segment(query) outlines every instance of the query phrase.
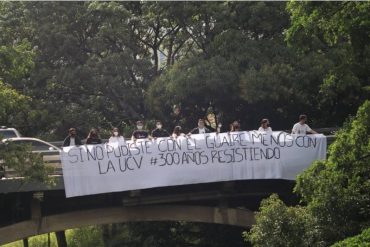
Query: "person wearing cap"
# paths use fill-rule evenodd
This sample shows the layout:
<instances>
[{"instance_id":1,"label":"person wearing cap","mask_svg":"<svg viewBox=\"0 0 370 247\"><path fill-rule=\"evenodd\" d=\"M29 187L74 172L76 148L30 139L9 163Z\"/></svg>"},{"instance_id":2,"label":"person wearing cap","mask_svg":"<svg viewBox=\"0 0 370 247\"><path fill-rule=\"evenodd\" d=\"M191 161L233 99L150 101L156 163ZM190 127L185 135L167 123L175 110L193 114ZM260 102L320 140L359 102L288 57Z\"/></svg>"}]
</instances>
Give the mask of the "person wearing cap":
<instances>
[{"instance_id":1,"label":"person wearing cap","mask_svg":"<svg viewBox=\"0 0 370 247\"><path fill-rule=\"evenodd\" d=\"M153 138L164 137L169 137L170 135L166 129L163 129L163 127L162 122L158 120L157 122L156 120L156 129L153 130L151 134L151 135Z\"/></svg>"},{"instance_id":2,"label":"person wearing cap","mask_svg":"<svg viewBox=\"0 0 370 247\"><path fill-rule=\"evenodd\" d=\"M148 131L143 129L144 125L144 122L140 120L136 122L136 129L132 134L132 140L135 141L138 139L144 139L149 138L149 133Z\"/></svg>"},{"instance_id":3,"label":"person wearing cap","mask_svg":"<svg viewBox=\"0 0 370 247\"><path fill-rule=\"evenodd\" d=\"M316 132L309 127L306 123L307 119L307 116L303 114L299 116L299 122L295 124L294 125L292 129L292 134L305 135L308 133L315 134L317 134L317 132Z\"/></svg>"},{"instance_id":4,"label":"person wearing cap","mask_svg":"<svg viewBox=\"0 0 370 247\"><path fill-rule=\"evenodd\" d=\"M272 132L272 128L270 127L269 126L269 120L267 119L262 119L261 121L261 125L258 130L258 131L263 132Z\"/></svg>"},{"instance_id":5,"label":"person wearing cap","mask_svg":"<svg viewBox=\"0 0 370 247\"><path fill-rule=\"evenodd\" d=\"M71 146L82 145L81 139L77 136L75 128L70 128L68 132L69 133L67 137L64 139L63 143L63 147Z\"/></svg>"},{"instance_id":6,"label":"person wearing cap","mask_svg":"<svg viewBox=\"0 0 370 247\"><path fill-rule=\"evenodd\" d=\"M205 127L205 123L203 119L199 119L198 122L198 127L197 127L190 131L188 135L195 134L201 134L210 133L211 131L207 128Z\"/></svg>"}]
</instances>

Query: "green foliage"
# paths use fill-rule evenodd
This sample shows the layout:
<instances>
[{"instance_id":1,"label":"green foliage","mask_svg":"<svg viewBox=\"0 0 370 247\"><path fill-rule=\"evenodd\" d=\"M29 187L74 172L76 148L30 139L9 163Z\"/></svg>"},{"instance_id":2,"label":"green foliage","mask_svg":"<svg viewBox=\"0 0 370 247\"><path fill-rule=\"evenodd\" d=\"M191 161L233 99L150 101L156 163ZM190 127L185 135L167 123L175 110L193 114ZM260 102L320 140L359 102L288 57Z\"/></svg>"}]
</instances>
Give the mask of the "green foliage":
<instances>
[{"instance_id":1,"label":"green foliage","mask_svg":"<svg viewBox=\"0 0 370 247\"><path fill-rule=\"evenodd\" d=\"M353 237L348 238L333 245L331 246L334 247L369 247L370 245L370 228L369 228L365 230L360 234Z\"/></svg>"},{"instance_id":2,"label":"green foliage","mask_svg":"<svg viewBox=\"0 0 370 247\"><path fill-rule=\"evenodd\" d=\"M26 96L21 94L9 86L5 84L0 80L0 123L3 125L12 126L16 127L21 126L26 122L29 110L29 103L32 102L30 98Z\"/></svg>"},{"instance_id":3,"label":"green foliage","mask_svg":"<svg viewBox=\"0 0 370 247\"><path fill-rule=\"evenodd\" d=\"M31 47L31 44L27 40L23 40L17 44L10 46L6 46L4 45L0 46L0 63L1 67L0 74L0 78L7 82L14 82L12 83L18 82L33 69L34 63L33 61L35 54Z\"/></svg>"},{"instance_id":4,"label":"green foliage","mask_svg":"<svg viewBox=\"0 0 370 247\"><path fill-rule=\"evenodd\" d=\"M223 112L228 112L234 107L235 99L238 90L237 83L237 78L232 64L221 57L216 57L206 60L201 57L197 57L180 62L176 64L166 73L151 85L149 89L147 101L149 106L158 118L167 120L172 110L172 106L181 101L183 114L187 116L187 122L185 127L189 129L195 125L198 118L206 116L206 110L210 102L214 103ZM228 98L223 96L228 94Z\"/></svg>"},{"instance_id":5,"label":"green foliage","mask_svg":"<svg viewBox=\"0 0 370 247\"><path fill-rule=\"evenodd\" d=\"M368 35L368 3L290 3L276 2L183 2L179 3L157 2L5 2L0 4L0 40L3 81L33 99L26 121L18 124L26 135L37 135L47 139L62 139L70 126L77 127L83 137L91 127L100 128L103 132L117 126L125 129L139 119L151 119L160 118L168 124L172 123L171 114L173 105L181 104L184 129L192 128L196 119L203 116L211 101L218 111L225 127L233 119L240 119L244 129L254 129L262 117L269 117L275 129L288 129L300 113L308 113L314 125L340 126L348 114L352 114L368 95ZM329 117L328 111L335 114L336 118Z\"/></svg>"},{"instance_id":6,"label":"green foliage","mask_svg":"<svg viewBox=\"0 0 370 247\"><path fill-rule=\"evenodd\" d=\"M82 227L82 228L66 230L65 235L66 235L67 245L70 247L89 247L93 246L100 247L104 247L102 241L100 232L98 227L94 226L87 227ZM48 234L43 234L28 238L28 242L30 247L48 247ZM57 240L55 234L50 233L50 247L57 247ZM22 241L18 241L4 245L4 247L22 247L24 246Z\"/></svg>"},{"instance_id":7,"label":"green foliage","mask_svg":"<svg viewBox=\"0 0 370 247\"><path fill-rule=\"evenodd\" d=\"M106 246L116 247L120 246L139 247L152 247L159 246L163 247L202 246L222 247L231 246L244 246L244 244L241 236L242 228L219 225L184 222L128 222L130 223L105 225L101 226L103 239Z\"/></svg>"},{"instance_id":8,"label":"green foliage","mask_svg":"<svg viewBox=\"0 0 370 247\"><path fill-rule=\"evenodd\" d=\"M294 48L297 52L303 56L312 53L323 55L326 59L331 61L330 66L326 73L321 79L321 87L318 96L319 102L318 107L323 111L329 111L338 118L345 119L350 112L354 112L369 96L369 66L370 38L369 34L370 24L369 20L370 14L370 2L288 2L287 9L291 16L291 24L289 28L286 32L286 37L288 44Z\"/></svg>"},{"instance_id":9,"label":"green foliage","mask_svg":"<svg viewBox=\"0 0 370 247\"><path fill-rule=\"evenodd\" d=\"M158 246L165 247L181 247L185 246L192 247L227 247L231 246L236 247L246 246L242 239L241 234L242 228L209 224L178 222L129 222L131 223L114 224L98 226L92 226L66 230L66 239L69 247L88 247L92 246L101 247L119 247L154 247ZM46 247L48 242L47 237L47 233L29 238L29 247ZM22 241L18 241L6 245L3 247L19 247L23 246ZM50 233L51 247L57 246L55 235Z\"/></svg>"},{"instance_id":10,"label":"green foliage","mask_svg":"<svg viewBox=\"0 0 370 247\"><path fill-rule=\"evenodd\" d=\"M369 165L370 151L370 127L368 123L370 122L370 101L366 101L359 109L357 115L351 122L346 124L342 130L337 133L335 142L330 146L328 159L325 161L319 161L315 163L306 171L298 177L295 190L302 196L302 201L307 204L308 208L317 219L325 234L326 240L330 243L334 241L357 233L370 225L370 183L369 179L370 169Z\"/></svg>"},{"instance_id":11,"label":"green foliage","mask_svg":"<svg viewBox=\"0 0 370 247\"><path fill-rule=\"evenodd\" d=\"M68 230L66 233L67 243L69 247L88 247L92 246L99 247L104 247L104 245L101 236L101 231L99 227L97 226L91 226L87 227L84 227L76 229Z\"/></svg>"},{"instance_id":12,"label":"green foliage","mask_svg":"<svg viewBox=\"0 0 370 247\"><path fill-rule=\"evenodd\" d=\"M297 206L295 207L288 207L280 200L276 194L272 194L269 198L262 200L259 211L256 214L256 223L249 232L244 232L245 241L250 241L254 246L259 247L265 246L276 247L315 246L323 246L317 240L317 230L316 232L313 219L309 212L306 208Z\"/></svg>"},{"instance_id":13,"label":"green foliage","mask_svg":"<svg viewBox=\"0 0 370 247\"><path fill-rule=\"evenodd\" d=\"M48 244L48 234L43 234L41 235L35 236L28 238L29 242L28 242L30 247L49 247ZM22 240L14 242L5 245L2 247L24 247ZM50 247L58 247L57 242L55 234L50 233Z\"/></svg>"},{"instance_id":14,"label":"green foliage","mask_svg":"<svg viewBox=\"0 0 370 247\"><path fill-rule=\"evenodd\" d=\"M12 169L16 175L20 177L24 177L24 182L26 183L29 181L36 181L44 183L48 185L54 185L54 180L48 177L52 169L52 168L44 165L43 159L42 155L32 152L32 148L28 145L24 145L16 144L10 141L4 142L6 143L0 142L0 154L1 166L5 168L5 174L8 169Z\"/></svg>"},{"instance_id":15,"label":"green foliage","mask_svg":"<svg viewBox=\"0 0 370 247\"><path fill-rule=\"evenodd\" d=\"M224 126L236 119L241 120L243 129L256 129L260 118L269 117L274 129L288 129L300 113L307 113L315 126L338 126L370 96L369 74L370 60L369 20L370 2L216 2L143 2L0 2L0 123L17 128L27 135L36 135L48 139L62 139L69 127L76 127L83 138L91 127L98 127L104 135L114 126L120 127L129 136L134 122L139 119L161 119L169 131L178 122L186 129L193 128L198 118L204 117L209 105L213 105ZM280 230L272 235L278 246L284 245L277 235L282 234L289 245L327 244L358 232L369 225L369 184L368 180L369 124L368 101L360 110L357 117L339 133L337 141L333 144L327 162L317 162L299 177L296 189L306 207L288 208L274 197L264 203L263 213L272 218ZM188 230L198 228L192 225L167 224L152 226L136 224L122 226L138 245L144 237L148 244L163 244L165 239L191 245L208 245L196 236L176 238L172 230L181 235ZM41 180L46 179L39 155L32 155L27 148L13 150L15 158L8 154L6 161L24 175ZM262 245L265 240L262 232L274 230L265 225L249 235L250 239ZM158 235L133 234L140 226L147 230L158 230ZM181 105L181 114L173 116L173 105ZM33 171L17 167L17 161L33 167ZM274 210L280 212L282 217L272 215ZM199 227L204 234L210 227ZM90 232L82 229L81 236ZM265 219L261 216L259 222L263 224ZM305 241L297 239L300 233ZM221 243L219 238L214 244ZM153 122L147 121L149 127Z\"/></svg>"},{"instance_id":16,"label":"green foliage","mask_svg":"<svg viewBox=\"0 0 370 247\"><path fill-rule=\"evenodd\" d=\"M291 13L291 26L287 32L287 39L291 42L297 38L303 48L305 44L303 39L311 35L316 37L317 41L320 41L332 46L344 41L349 41L357 48L362 49L369 37L367 32L370 24L369 20L370 14L369 15L370 5L368 2L339 2L333 3L325 2L321 3L303 2L290 2L287 6L288 11ZM307 40L312 42L312 39Z\"/></svg>"},{"instance_id":17,"label":"green foliage","mask_svg":"<svg viewBox=\"0 0 370 247\"><path fill-rule=\"evenodd\" d=\"M295 190L301 197L302 206L288 207L275 195L262 202L260 209L256 216L256 223L250 232L245 234L247 240L251 241L256 246L328 246L344 238L355 235L370 226L370 182L369 178L370 170L369 162L370 154L370 101L366 101L358 110L357 115L336 134L336 140L330 147L327 161L315 161L309 168L298 176Z\"/></svg>"}]
</instances>

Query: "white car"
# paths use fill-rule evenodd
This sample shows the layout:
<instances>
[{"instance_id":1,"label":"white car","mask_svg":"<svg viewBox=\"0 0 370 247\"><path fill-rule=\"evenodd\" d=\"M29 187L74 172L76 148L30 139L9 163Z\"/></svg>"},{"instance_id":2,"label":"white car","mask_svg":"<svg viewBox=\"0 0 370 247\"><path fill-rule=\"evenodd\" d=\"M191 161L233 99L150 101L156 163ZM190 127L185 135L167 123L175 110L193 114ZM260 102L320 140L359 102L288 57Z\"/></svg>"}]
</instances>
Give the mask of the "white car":
<instances>
[{"instance_id":1,"label":"white car","mask_svg":"<svg viewBox=\"0 0 370 247\"><path fill-rule=\"evenodd\" d=\"M60 161L60 155L61 149L48 142L36 138L22 137L16 137L14 138L9 138L1 140L5 144L11 142L17 144L21 144L30 145L33 153L37 153L42 154L44 162L47 165L54 168L53 174L58 175L62 174L62 171ZM0 163L0 178L5 176L6 177L12 177L16 176L14 170L2 167Z\"/></svg>"},{"instance_id":2,"label":"white car","mask_svg":"<svg viewBox=\"0 0 370 247\"><path fill-rule=\"evenodd\" d=\"M17 144L23 144L30 145L32 149L33 152L38 153L45 155L56 155L60 153L61 149L48 142L36 138L24 137L14 137L16 138L11 138L3 139L2 141L3 143L10 142Z\"/></svg>"},{"instance_id":3,"label":"white car","mask_svg":"<svg viewBox=\"0 0 370 247\"><path fill-rule=\"evenodd\" d=\"M7 138L20 137L21 137L21 134L14 128L8 128L5 126L1 126L0 129L0 136L5 139Z\"/></svg>"}]
</instances>

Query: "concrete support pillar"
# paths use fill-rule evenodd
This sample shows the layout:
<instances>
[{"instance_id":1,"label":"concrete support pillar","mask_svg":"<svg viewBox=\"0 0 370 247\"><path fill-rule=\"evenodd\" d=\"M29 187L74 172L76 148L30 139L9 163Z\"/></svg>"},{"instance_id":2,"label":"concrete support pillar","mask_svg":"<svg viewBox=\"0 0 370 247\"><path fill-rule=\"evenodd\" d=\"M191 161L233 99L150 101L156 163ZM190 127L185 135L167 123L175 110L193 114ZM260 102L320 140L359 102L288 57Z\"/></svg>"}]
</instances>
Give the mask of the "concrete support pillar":
<instances>
[{"instance_id":1,"label":"concrete support pillar","mask_svg":"<svg viewBox=\"0 0 370 247\"><path fill-rule=\"evenodd\" d=\"M25 247L29 247L28 238L24 238L23 241L23 246Z\"/></svg>"},{"instance_id":2,"label":"concrete support pillar","mask_svg":"<svg viewBox=\"0 0 370 247\"><path fill-rule=\"evenodd\" d=\"M55 232L55 233L57 241L58 247L67 247L67 243L65 233L65 231L59 231Z\"/></svg>"}]
</instances>

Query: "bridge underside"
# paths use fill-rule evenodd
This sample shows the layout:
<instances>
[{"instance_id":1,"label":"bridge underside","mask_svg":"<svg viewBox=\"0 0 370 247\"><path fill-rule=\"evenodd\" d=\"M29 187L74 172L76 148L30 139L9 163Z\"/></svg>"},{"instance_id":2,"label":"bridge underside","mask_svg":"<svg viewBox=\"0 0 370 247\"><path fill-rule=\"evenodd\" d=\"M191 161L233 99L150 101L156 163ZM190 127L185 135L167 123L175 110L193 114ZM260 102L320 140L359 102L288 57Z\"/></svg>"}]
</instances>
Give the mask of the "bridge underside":
<instances>
[{"instance_id":1,"label":"bridge underside","mask_svg":"<svg viewBox=\"0 0 370 247\"><path fill-rule=\"evenodd\" d=\"M79 211L37 218L0 228L0 235L1 237L0 244L4 244L28 237L41 234L85 226L102 224L117 223L139 221L179 221L198 222L223 224L237 226L246 228L251 226L254 222L254 217L253 212L243 209L216 208L212 207L192 206L163 205L159 206L118 207Z\"/></svg>"},{"instance_id":2,"label":"bridge underside","mask_svg":"<svg viewBox=\"0 0 370 247\"><path fill-rule=\"evenodd\" d=\"M276 192L288 204L297 204L297 198L291 193L295 181L273 179L269 180L250 180L166 187L149 189L137 191L129 191L94 195L70 198L66 198L62 179L58 178L56 186L49 188L34 184L23 184L16 180L6 182L0 179L0 239L0 245L27 237L40 234L84 226L135 221L185 221L224 224L249 228L254 222L253 211L257 210L261 200Z\"/></svg>"}]
</instances>

